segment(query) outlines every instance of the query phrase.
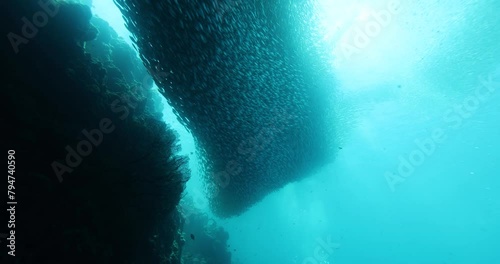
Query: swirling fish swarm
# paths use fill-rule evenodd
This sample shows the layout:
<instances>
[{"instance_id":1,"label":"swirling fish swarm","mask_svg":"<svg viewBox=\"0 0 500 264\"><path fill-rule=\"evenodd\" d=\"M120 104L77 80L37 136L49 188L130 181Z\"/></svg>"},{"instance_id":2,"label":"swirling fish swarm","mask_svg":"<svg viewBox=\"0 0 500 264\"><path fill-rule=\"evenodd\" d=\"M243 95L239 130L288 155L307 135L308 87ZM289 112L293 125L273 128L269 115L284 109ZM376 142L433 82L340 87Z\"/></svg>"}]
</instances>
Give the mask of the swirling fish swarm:
<instances>
[{"instance_id":1,"label":"swirling fish swarm","mask_svg":"<svg viewBox=\"0 0 500 264\"><path fill-rule=\"evenodd\" d=\"M179 119L193 134L202 153L205 178L213 211L220 216L225 217L237 215L272 191L309 174L330 160L333 156L331 123L326 114L331 106L327 96L312 84L307 62L297 50L294 40L296 32L290 28L290 16L293 6L287 1L256 1L150 0L114 0L121 10L136 46L144 63L160 88L162 93L174 108Z\"/></svg>"}]
</instances>

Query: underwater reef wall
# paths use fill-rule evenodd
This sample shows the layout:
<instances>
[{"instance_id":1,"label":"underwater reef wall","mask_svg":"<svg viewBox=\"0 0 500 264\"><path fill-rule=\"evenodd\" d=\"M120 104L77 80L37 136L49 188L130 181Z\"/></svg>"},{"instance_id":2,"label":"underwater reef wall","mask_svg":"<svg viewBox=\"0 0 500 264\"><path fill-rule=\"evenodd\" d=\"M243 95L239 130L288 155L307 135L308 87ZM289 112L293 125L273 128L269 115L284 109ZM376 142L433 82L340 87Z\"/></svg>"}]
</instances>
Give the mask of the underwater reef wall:
<instances>
[{"instance_id":1,"label":"underwater reef wall","mask_svg":"<svg viewBox=\"0 0 500 264\"><path fill-rule=\"evenodd\" d=\"M228 243L229 235L214 219L210 218L207 214L196 207L195 204L190 196L184 196L180 203L181 211L184 219L183 230L184 230L183 235L185 241L182 252L182 263L191 264L231 264L233 263L230 245Z\"/></svg>"},{"instance_id":2,"label":"underwater reef wall","mask_svg":"<svg viewBox=\"0 0 500 264\"><path fill-rule=\"evenodd\" d=\"M1 42L2 84L2 125L4 129L4 150L15 149L16 165L16 198L18 202L16 216L15 257L2 254L1 263L180 263L182 244L182 216L177 208L188 174L186 158L176 155L179 148L175 134L160 118L158 103L154 102L149 86L142 85L141 60L129 56L130 52L103 21L94 18L95 26L91 24L92 16L89 6L46 0L6 0L0 4L0 27L5 34Z\"/></svg>"},{"instance_id":3,"label":"underwater reef wall","mask_svg":"<svg viewBox=\"0 0 500 264\"><path fill-rule=\"evenodd\" d=\"M238 215L267 194L291 182L301 179L333 159L334 149L334 136L330 130L333 120L328 120L331 102L312 82L302 55L297 52L296 33L291 27L289 17L293 8L289 1L189 0L114 0L122 11L144 63L181 121L193 134L198 146L202 151L203 163L211 207L216 214L223 217Z\"/></svg>"}]
</instances>

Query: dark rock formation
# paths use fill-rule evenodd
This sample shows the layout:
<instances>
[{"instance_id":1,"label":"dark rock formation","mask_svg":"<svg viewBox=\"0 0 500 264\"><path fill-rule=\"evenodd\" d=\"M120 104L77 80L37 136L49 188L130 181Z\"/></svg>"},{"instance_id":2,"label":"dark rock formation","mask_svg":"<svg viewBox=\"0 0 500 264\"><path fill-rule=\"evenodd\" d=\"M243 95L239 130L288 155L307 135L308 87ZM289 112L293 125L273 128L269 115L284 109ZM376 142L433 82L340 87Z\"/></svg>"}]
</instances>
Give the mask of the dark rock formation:
<instances>
[{"instance_id":1,"label":"dark rock formation","mask_svg":"<svg viewBox=\"0 0 500 264\"><path fill-rule=\"evenodd\" d=\"M130 92L136 98L140 97L139 101L144 103L144 110L158 119L161 119L164 106L161 102L160 97L157 91L153 89L153 80L149 74L134 50L117 35L107 22L100 18L93 16L90 23L97 28L99 33L96 39L85 43L85 51L91 54L95 59L99 60L107 70L107 75L104 83L112 92L117 86L119 90L119 83L124 81L129 84L134 84Z\"/></svg>"},{"instance_id":2,"label":"dark rock formation","mask_svg":"<svg viewBox=\"0 0 500 264\"><path fill-rule=\"evenodd\" d=\"M199 146L203 151L206 179L209 184L212 208L220 216L237 215L270 192L307 175L333 157L333 134L328 129L334 120L328 120L331 104L323 93L313 83L313 78L307 71L310 67L296 50L298 44L292 40L297 33L290 26L288 18L292 8L289 1L189 0L116 0L126 18L128 27L135 36L135 42L145 64L156 80L162 92L176 110L179 118L193 133Z\"/></svg>"},{"instance_id":3,"label":"dark rock formation","mask_svg":"<svg viewBox=\"0 0 500 264\"><path fill-rule=\"evenodd\" d=\"M192 199L185 197L181 202L183 215L185 220L183 227L184 229L184 238L185 242L182 253L182 257L183 263L196 264L232 264L231 255L228 244L229 234L212 219L210 218L204 213L195 208Z\"/></svg>"},{"instance_id":4,"label":"dark rock formation","mask_svg":"<svg viewBox=\"0 0 500 264\"><path fill-rule=\"evenodd\" d=\"M2 125L4 132L2 151L13 149L16 154L16 199L18 203L16 218L16 257L3 257L10 263L179 263L182 243L180 228L182 221L181 216L176 208L186 180L186 159L175 154L178 148L176 136L157 118L155 103L149 102L150 94L149 87L140 86L138 65L130 58L131 54L124 46L116 42L112 32L100 35L98 31L111 30L104 25L93 26L90 22L92 15L88 7L75 4L55 4L48 0L41 0L41 4L50 2L48 7L41 7L38 0L6 0L0 4L1 32L11 32L1 40L2 86ZM96 44L95 53L102 52L101 61L86 52L84 47L90 43ZM110 50L98 49L106 44Z\"/></svg>"}]
</instances>

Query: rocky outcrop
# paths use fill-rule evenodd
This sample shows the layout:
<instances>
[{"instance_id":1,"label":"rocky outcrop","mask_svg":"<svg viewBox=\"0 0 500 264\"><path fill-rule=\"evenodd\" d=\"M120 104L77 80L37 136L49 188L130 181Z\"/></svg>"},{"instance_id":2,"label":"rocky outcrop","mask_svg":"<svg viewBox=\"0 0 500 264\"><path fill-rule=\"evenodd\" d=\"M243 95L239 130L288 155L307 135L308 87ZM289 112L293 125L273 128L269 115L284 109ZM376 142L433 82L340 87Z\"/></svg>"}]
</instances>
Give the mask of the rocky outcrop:
<instances>
[{"instance_id":1,"label":"rocky outcrop","mask_svg":"<svg viewBox=\"0 0 500 264\"><path fill-rule=\"evenodd\" d=\"M186 195L181 201L180 205L182 214L184 219L183 230L184 246L182 252L182 257L183 263L190 264L229 264L233 263L230 251L231 249L228 243L229 235L217 222L195 206L191 197Z\"/></svg>"},{"instance_id":2,"label":"rocky outcrop","mask_svg":"<svg viewBox=\"0 0 500 264\"><path fill-rule=\"evenodd\" d=\"M180 263L182 241L180 231L182 220L177 208L187 177L186 158L177 156L178 145L176 135L159 119L157 103L152 102L150 88L143 86L135 73L140 73L137 63L131 63L129 51L109 35L99 34L107 26L91 24L92 15L89 8L83 5L59 3L47 0L31 0L21 1L7 0L0 4L1 32L10 32L2 41L2 125L5 131L6 149L16 150L16 198L18 205L16 224L16 257L7 259L16 263ZM95 46L91 56L89 43ZM98 50L102 51L102 56L97 56Z\"/></svg>"}]
</instances>

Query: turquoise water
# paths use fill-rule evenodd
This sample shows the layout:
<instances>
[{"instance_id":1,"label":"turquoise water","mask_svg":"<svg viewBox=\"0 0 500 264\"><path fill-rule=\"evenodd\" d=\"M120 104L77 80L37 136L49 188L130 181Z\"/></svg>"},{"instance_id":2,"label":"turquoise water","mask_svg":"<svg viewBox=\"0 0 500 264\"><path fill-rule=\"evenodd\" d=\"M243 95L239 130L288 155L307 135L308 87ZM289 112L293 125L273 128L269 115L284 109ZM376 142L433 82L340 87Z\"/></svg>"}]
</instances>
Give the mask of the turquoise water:
<instances>
[{"instance_id":1,"label":"turquoise water","mask_svg":"<svg viewBox=\"0 0 500 264\"><path fill-rule=\"evenodd\" d=\"M238 217L223 219L208 214L228 231L233 263L249 264L258 263L381 263L422 264L500 263L500 198L497 162L500 155L500 127L498 123L500 115L500 18L496 13L500 5L495 1L451 1L349 1L315 0L305 5L315 16L290 18L292 25L305 29L297 42L305 50L313 49L323 70L335 77L335 83L324 82L322 88L334 90L337 112L331 114L341 131L337 136L341 147L335 161L301 181L290 184L269 196ZM191 155L193 174L187 186L187 195L194 197L196 208L208 210L196 157L193 139L179 123L166 105L165 118L181 135L184 153ZM121 36L129 38L119 13L110 1L94 2L96 14L108 20Z\"/></svg>"}]
</instances>

